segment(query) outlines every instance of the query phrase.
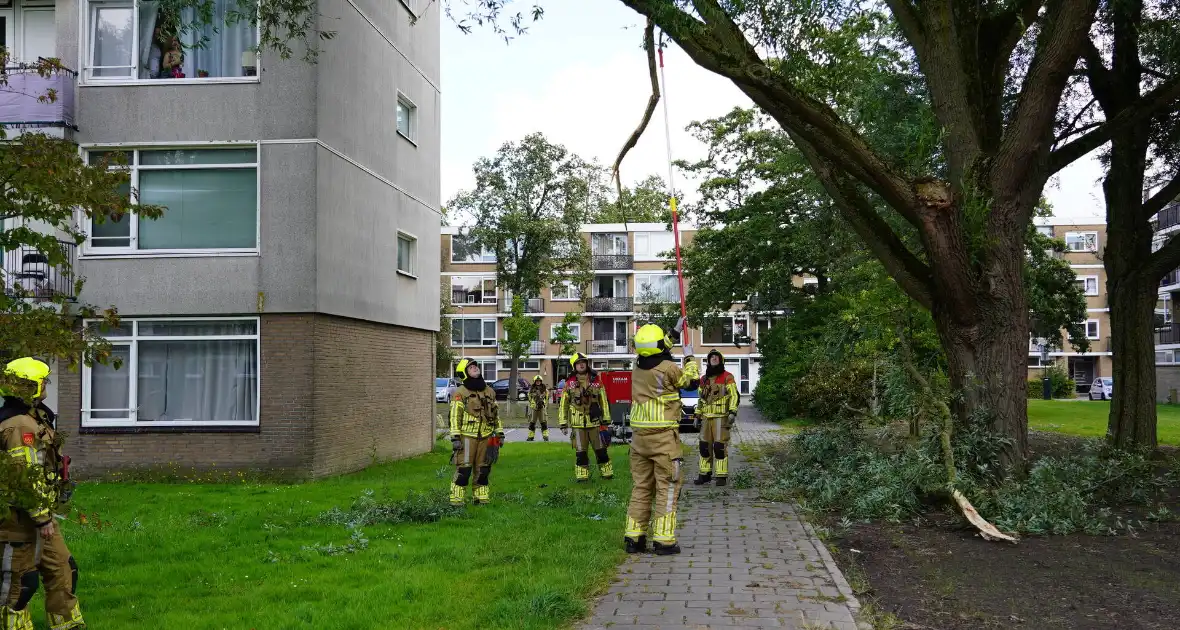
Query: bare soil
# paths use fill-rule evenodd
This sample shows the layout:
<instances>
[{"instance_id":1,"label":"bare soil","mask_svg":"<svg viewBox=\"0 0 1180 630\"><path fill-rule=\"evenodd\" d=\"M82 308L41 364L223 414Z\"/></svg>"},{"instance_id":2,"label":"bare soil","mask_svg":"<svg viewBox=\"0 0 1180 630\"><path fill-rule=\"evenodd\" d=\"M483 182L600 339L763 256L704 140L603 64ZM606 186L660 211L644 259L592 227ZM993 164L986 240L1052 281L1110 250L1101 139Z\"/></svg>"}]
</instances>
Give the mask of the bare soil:
<instances>
[{"instance_id":1,"label":"bare soil","mask_svg":"<svg viewBox=\"0 0 1180 630\"><path fill-rule=\"evenodd\" d=\"M984 541L949 515L932 515L911 525L865 524L841 532L835 543L837 561L879 628L917 630L981 630L1026 628L1032 630L1172 630L1180 628L1180 522L1144 523L1132 535L1104 536L1077 535L1023 538L1018 545ZM1068 447L1060 438L1046 438L1037 445L1042 453ZM1122 511L1126 518L1138 518L1142 511L1132 508ZM1180 505L1180 500L1169 501L1174 512Z\"/></svg>"}]
</instances>

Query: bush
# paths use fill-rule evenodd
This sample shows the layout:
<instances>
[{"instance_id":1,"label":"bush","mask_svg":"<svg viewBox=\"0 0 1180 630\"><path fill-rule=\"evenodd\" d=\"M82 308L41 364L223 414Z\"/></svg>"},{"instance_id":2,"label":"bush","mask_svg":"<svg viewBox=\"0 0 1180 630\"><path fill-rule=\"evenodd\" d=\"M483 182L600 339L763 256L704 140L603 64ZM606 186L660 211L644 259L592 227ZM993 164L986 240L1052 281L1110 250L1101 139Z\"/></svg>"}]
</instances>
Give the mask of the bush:
<instances>
[{"instance_id":1,"label":"bush","mask_svg":"<svg viewBox=\"0 0 1180 630\"><path fill-rule=\"evenodd\" d=\"M849 407L856 409L867 409L871 402L873 371L872 366L862 361L847 361L837 362L825 361L817 364L805 375L797 379L789 389L788 411L794 416L800 416L818 420L831 420L849 416Z\"/></svg>"},{"instance_id":2,"label":"bush","mask_svg":"<svg viewBox=\"0 0 1180 630\"><path fill-rule=\"evenodd\" d=\"M463 516L467 513L462 507L451 506L447 492L442 491L420 492L411 490L404 499L378 499L373 490L366 490L347 510L335 507L319 515L317 521L322 524L329 524L354 526L364 526L377 524L430 523L436 522L447 516Z\"/></svg>"},{"instance_id":3,"label":"bush","mask_svg":"<svg viewBox=\"0 0 1180 630\"><path fill-rule=\"evenodd\" d=\"M1072 398L1076 391L1076 382L1069 378L1065 369L1057 365L1045 368L1045 374L1050 378L1052 397L1057 398ZM1043 397L1043 377L1032 379L1027 382L1027 398L1038 399Z\"/></svg>"}]
</instances>

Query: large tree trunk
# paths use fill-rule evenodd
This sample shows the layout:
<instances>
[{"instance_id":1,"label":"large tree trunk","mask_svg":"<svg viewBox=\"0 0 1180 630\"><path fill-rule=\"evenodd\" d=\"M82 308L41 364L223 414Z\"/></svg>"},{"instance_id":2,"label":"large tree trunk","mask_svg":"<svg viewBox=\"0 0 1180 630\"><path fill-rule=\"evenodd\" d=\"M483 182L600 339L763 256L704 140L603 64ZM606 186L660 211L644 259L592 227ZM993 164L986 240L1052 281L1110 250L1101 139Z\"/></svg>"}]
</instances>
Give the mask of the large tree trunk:
<instances>
[{"instance_id":1,"label":"large tree trunk","mask_svg":"<svg viewBox=\"0 0 1180 630\"><path fill-rule=\"evenodd\" d=\"M1154 336L1154 310L1157 300L1158 282L1152 275L1140 272L1127 274L1108 282L1108 293L1112 330L1111 347L1115 388L1109 418L1108 439L1112 445L1122 448L1141 446L1154 448L1157 444L1156 391Z\"/></svg>"}]
</instances>

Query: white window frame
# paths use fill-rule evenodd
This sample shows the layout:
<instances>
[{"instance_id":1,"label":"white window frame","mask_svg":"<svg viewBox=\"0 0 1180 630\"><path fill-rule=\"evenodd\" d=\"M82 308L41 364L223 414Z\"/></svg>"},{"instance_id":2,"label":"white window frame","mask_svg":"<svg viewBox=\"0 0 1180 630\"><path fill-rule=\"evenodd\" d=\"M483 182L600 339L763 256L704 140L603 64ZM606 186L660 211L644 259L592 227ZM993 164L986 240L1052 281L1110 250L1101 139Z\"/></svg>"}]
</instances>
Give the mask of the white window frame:
<instances>
[{"instance_id":1,"label":"white window frame","mask_svg":"<svg viewBox=\"0 0 1180 630\"><path fill-rule=\"evenodd\" d=\"M147 427L229 427L234 426L255 427L260 425L262 368L263 360L261 349L261 322L259 317L154 317L150 318L121 319L121 324L132 324L131 335L107 337L112 346L124 346L130 348L128 360L120 370L128 370L128 404L138 404L138 344L139 340L158 341L176 341L199 340L217 341L232 340L253 340L258 361L255 398L255 421L223 421L209 422L182 420L140 422L137 417L138 407L127 409L128 417L121 419L92 419L91 414L95 411L121 411L117 410L97 410L92 408L92 367L83 364L81 373L82 393L81 427L86 428ZM142 322L186 322L200 323L217 322L254 322L256 333L249 335L151 336L142 337L138 336L138 324ZM84 326L98 321L86 320Z\"/></svg>"},{"instance_id":2,"label":"white window frame","mask_svg":"<svg viewBox=\"0 0 1180 630\"><path fill-rule=\"evenodd\" d=\"M451 293L451 304L455 306L495 306L499 304L498 292L499 294L498 280L496 277L483 275L452 275L450 279ZM464 279L479 279L481 287L481 301L475 302L465 302L457 303L453 301L454 293L454 285L457 280L462 280ZM490 293L490 301L488 291L484 290L483 285L489 280L493 282L494 286Z\"/></svg>"},{"instance_id":3,"label":"white window frame","mask_svg":"<svg viewBox=\"0 0 1180 630\"><path fill-rule=\"evenodd\" d=\"M577 323L573 323L569 324L570 331L576 338L569 343L580 343L582 339L581 336L581 322ZM559 323L551 323L551 332L550 339L556 338L556 330L563 324Z\"/></svg>"},{"instance_id":4,"label":"white window frame","mask_svg":"<svg viewBox=\"0 0 1180 630\"><path fill-rule=\"evenodd\" d=\"M190 77L171 79L138 79L140 41L139 34L139 0L82 0L78 2L79 10L79 45L77 65L79 72L78 85L83 87L92 86L167 85L210 84L240 84L259 83L262 75L262 55L260 51L248 51L253 57L255 65L255 75L242 77ZM94 77L91 72L96 68L92 64L93 51L91 45L94 10L98 5L116 8L129 8L133 10L132 47L132 77ZM260 23L256 28L256 41L261 43L262 27Z\"/></svg>"},{"instance_id":5,"label":"white window frame","mask_svg":"<svg viewBox=\"0 0 1180 630\"><path fill-rule=\"evenodd\" d=\"M498 336L499 332L499 326L496 318L476 317L456 317L450 319L450 324L451 328L448 332L451 347L467 348L470 347L487 347L496 348L499 342ZM459 342L459 344L454 343L453 332L454 322L459 321L468 321L470 320L476 320L481 322L480 327L480 343L476 344ZM485 326L488 322L492 322L496 327L496 334L489 338L484 336Z\"/></svg>"},{"instance_id":6,"label":"white window frame","mask_svg":"<svg viewBox=\"0 0 1180 630\"><path fill-rule=\"evenodd\" d=\"M731 340L727 342L723 340L718 342L712 342L704 340L708 329L704 327L699 328L701 345L706 346L713 346L721 344L730 345L734 344L733 335L737 330L736 322L739 320L745 320L746 324L746 331L747 343L742 345L755 345L756 340L754 335L749 334L752 332L750 326L751 321L748 313L736 312L732 312L727 314L719 314L715 318L717 322L721 323L727 315L731 321Z\"/></svg>"},{"instance_id":7,"label":"white window frame","mask_svg":"<svg viewBox=\"0 0 1180 630\"><path fill-rule=\"evenodd\" d=\"M1089 319L1084 322L1086 339L1095 340L1100 339L1100 321L1096 319ZM1093 326L1094 331L1091 335L1091 325Z\"/></svg>"},{"instance_id":8,"label":"white window frame","mask_svg":"<svg viewBox=\"0 0 1180 630\"><path fill-rule=\"evenodd\" d=\"M417 248L418 240L416 236L401 230L397 230L397 258L395 264L398 273L411 278L417 278ZM410 252L409 257L409 269L403 270L400 266L401 256L400 254L403 241L409 243Z\"/></svg>"},{"instance_id":9,"label":"white window frame","mask_svg":"<svg viewBox=\"0 0 1180 630\"><path fill-rule=\"evenodd\" d=\"M634 233L634 260L639 261L660 261L669 259L670 258L660 257L657 252L651 252L651 240L650 235L655 234L667 234L673 239L670 244L668 251L674 250L675 244L675 236L672 232L662 231L644 231Z\"/></svg>"},{"instance_id":10,"label":"white window frame","mask_svg":"<svg viewBox=\"0 0 1180 630\"><path fill-rule=\"evenodd\" d=\"M642 304L646 303L640 298L644 291L643 287L644 283L643 279L647 277L662 276L675 278L674 272L652 271L637 272L634 273L634 299L636 304ZM674 290L679 294L679 285L674 282Z\"/></svg>"},{"instance_id":11,"label":"white window frame","mask_svg":"<svg viewBox=\"0 0 1180 630\"><path fill-rule=\"evenodd\" d=\"M1164 350L1157 349L1155 352L1157 365L1173 365L1176 363L1175 358L1175 351L1172 349L1162 349Z\"/></svg>"},{"instance_id":12,"label":"white window frame","mask_svg":"<svg viewBox=\"0 0 1180 630\"><path fill-rule=\"evenodd\" d=\"M1040 234L1049 238L1054 238L1054 230L1053 226L1049 225L1050 226L1037 226L1036 231Z\"/></svg>"},{"instance_id":13,"label":"white window frame","mask_svg":"<svg viewBox=\"0 0 1180 630\"><path fill-rule=\"evenodd\" d=\"M532 359L519 359L520 367L518 371L529 372L533 372L540 371L540 359ZM510 373L512 361L510 360L500 360L499 371L504 371Z\"/></svg>"},{"instance_id":14,"label":"white window frame","mask_svg":"<svg viewBox=\"0 0 1180 630\"><path fill-rule=\"evenodd\" d=\"M456 260L455 255L456 249L454 245L455 238L464 239L467 235L462 234L455 234L451 236L450 259L452 264L492 264L497 263L495 253L485 249L481 249L480 256L480 260L470 261L472 260Z\"/></svg>"},{"instance_id":15,"label":"white window frame","mask_svg":"<svg viewBox=\"0 0 1180 630\"><path fill-rule=\"evenodd\" d=\"M1100 296L1099 277L1095 275L1091 275L1087 276L1077 276L1077 280L1083 283L1083 292L1085 296L1091 297ZM1092 293L1089 288L1090 281L1093 281L1094 289Z\"/></svg>"},{"instance_id":16,"label":"white window frame","mask_svg":"<svg viewBox=\"0 0 1180 630\"><path fill-rule=\"evenodd\" d=\"M1095 231L1079 231L1075 232L1067 232L1064 239L1066 243L1067 251L1072 252L1094 252L1098 251L1098 233ZM1082 248L1076 250L1070 243L1071 239L1082 239ZM1088 242L1092 239L1092 245Z\"/></svg>"},{"instance_id":17,"label":"white window frame","mask_svg":"<svg viewBox=\"0 0 1180 630\"><path fill-rule=\"evenodd\" d=\"M411 99L402 92L398 90L395 107L400 106L405 107L407 111L408 121L408 133L403 133L396 123L396 108L395 111L395 130L397 134L408 141L416 147L418 140L418 107Z\"/></svg>"},{"instance_id":18,"label":"white window frame","mask_svg":"<svg viewBox=\"0 0 1180 630\"><path fill-rule=\"evenodd\" d=\"M210 170L215 169L234 170L251 168L255 170L255 246L248 248L154 249L138 249L139 218L134 212L130 216L129 245L125 247L95 247L91 241L92 221L83 213L77 214L87 236L80 255L84 257L101 258L201 257L258 255L260 251L261 230L262 160L261 144L254 142L221 142L213 143L145 145L126 145L114 144L106 145L90 144L82 147L82 158L88 162L92 152L119 152L130 153L131 161L127 166L114 167L110 170L126 170L131 172L130 186L133 191L139 192L140 170ZM145 167L139 164L141 151L244 149L255 148L255 161L251 163L180 165L152 165ZM132 205L138 205L138 199L133 196Z\"/></svg>"},{"instance_id":19,"label":"white window frame","mask_svg":"<svg viewBox=\"0 0 1180 630\"><path fill-rule=\"evenodd\" d=\"M550 288L551 301L570 302L576 302L581 300L581 289L569 280L562 280ZM557 294L552 290L559 286L568 288L566 295L574 295L574 297L557 297Z\"/></svg>"}]
</instances>

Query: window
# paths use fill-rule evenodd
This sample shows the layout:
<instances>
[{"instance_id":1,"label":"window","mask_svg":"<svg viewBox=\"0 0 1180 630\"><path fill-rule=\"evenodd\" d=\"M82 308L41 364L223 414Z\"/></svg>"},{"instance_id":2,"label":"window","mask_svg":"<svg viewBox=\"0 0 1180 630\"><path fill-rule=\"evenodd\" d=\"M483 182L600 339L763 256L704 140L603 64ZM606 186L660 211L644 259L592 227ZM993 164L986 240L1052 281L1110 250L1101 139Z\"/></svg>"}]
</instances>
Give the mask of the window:
<instances>
[{"instance_id":1,"label":"window","mask_svg":"<svg viewBox=\"0 0 1180 630\"><path fill-rule=\"evenodd\" d=\"M553 301L575 301L581 299L581 290L569 280L565 280L555 285L551 289L551 293Z\"/></svg>"},{"instance_id":2,"label":"window","mask_svg":"<svg viewBox=\"0 0 1180 630\"><path fill-rule=\"evenodd\" d=\"M1037 226L1036 231L1040 234L1047 237L1052 238L1054 235L1054 230L1053 226Z\"/></svg>"},{"instance_id":3,"label":"window","mask_svg":"<svg viewBox=\"0 0 1180 630\"><path fill-rule=\"evenodd\" d=\"M399 94L397 99L396 112L397 117L396 124L398 133L411 142L416 142L417 116L417 107L403 95Z\"/></svg>"},{"instance_id":4,"label":"window","mask_svg":"<svg viewBox=\"0 0 1180 630\"><path fill-rule=\"evenodd\" d=\"M258 76L257 53L258 29L241 16L238 0L204 0L201 7L188 7L178 10L169 10L158 0L89 0L84 62L84 81L150 81L188 79L238 79ZM206 20L200 18L206 7L210 10Z\"/></svg>"},{"instance_id":5,"label":"window","mask_svg":"<svg viewBox=\"0 0 1180 630\"><path fill-rule=\"evenodd\" d=\"M1055 364L1055 359L1051 358L1044 362L1043 363L1039 354L1034 356L1030 355L1027 361L1027 366L1031 368L1050 367Z\"/></svg>"},{"instance_id":6,"label":"window","mask_svg":"<svg viewBox=\"0 0 1180 630\"><path fill-rule=\"evenodd\" d=\"M1156 364L1175 364L1175 350L1162 350L1156 352Z\"/></svg>"},{"instance_id":7,"label":"window","mask_svg":"<svg viewBox=\"0 0 1180 630\"><path fill-rule=\"evenodd\" d=\"M1087 320L1085 323L1086 338L1092 340L1100 338L1100 328L1098 320Z\"/></svg>"},{"instance_id":8,"label":"window","mask_svg":"<svg viewBox=\"0 0 1180 630\"><path fill-rule=\"evenodd\" d=\"M497 323L495 319L472 319L454 318L452 322L452 332L451 345L456 347L473 346L495 346L497 342Z\"/></svg>"},{"instance_id":9,"label":"window","mask_svg":"<svg viewBox=\"0 0 1180 630\"><path fill-rule=\"evenodd\" d=\"M715 318L711 325L706 326L703 330L702 342L707 345L732 344L744 345L749 343L749 321L746 315Z\"/></svg>"},{"instance_id":10,"label":"window","mask_svg":"<svg viewBox=\"0 0 1180 630\"><path fill-rule=\"evenodd\" d=\"M451 255L451 263L495 263L496 259L495 254L486 249L476 246L469 235L451 235L451 242L452 246Z\"/></svg>"},{"instance_id":11,"label":"window","mask_svg":"<svg viewBox=\"0 0 1180 630\"><path fill-rule=\"evenodd\" d=\"M118 330L100 331L112 345L112 354L123 361L121 369L99 364L83 368L83 426L172 426L257 425L259 409L259 321L255 318L239 319L161 319L123 320Z\"/></svg>"},{"instance_id":12,"label":"window","mask_svg":"<svg viewBox=\"0 0 1180 630\"><path fill-rule=\"evenodd\" d=\"M1089 296L1099 296L1098 281L1098 276L1083 276L1085 277L1080 277L1075 281L1081 285L1084 295Z\"/></svg>"},{"instance_id":13,"label":"window","mask_svg":"<svg viewBox=\"0 0 1180 630\"><path fill-rule=\"evenodd\" d=\"M1066 246L1069 251L1078 252L1097 252L1097 232L1067 232L1065 238Z\"/></svg>"},{"instance_id":14,"label":"window","mask_svg":"<svg viewBox=\"0 0 1180 630\"><path fill-rule=\"evenodd\" d=\"M634 234L635 246L635 257L642 259L661 259L669 257L668 253L674 251L674 235L670 232L638 232Z\"/></svg>"},{"instance_id":15,"label":"window","mask_svg":"<svg viewBox=\"0 0 1180 630\"><path fill-rule=\"evenodd\" d=\"M526 371L538 371L540 368L540 361L535 359L527 359L518 361L519 366L519 370ZM505 371L510 371L512 362L509 360L500 362L500 370Z\"/></svg>"},{"instance_id":16,"label":"window","mask_svg":"<svg viewBox=\"0 0 1180 630\"><path fill-rule=\"evenodd\" d=\"M206 149L146 149L121 152L125 165L113 165L114 152L91 149L88 156L91 164L110 163L112 169L129 171L130 181L122 188L125 194L138 189L137 203L163 206L167 210L159 219L140 221L134 214L101 223L89 223L87 253L93 255L135 252L151 252L160 253L211 250L234 252L257 252L258 216L258 150L256 146Z\"/></svg>"},{"instance_id":17,"label":"window","mask_svg":"<svg viewBox=\"0 0 1180 630\"><path fill-rule=\"evenodd\" d=\"M591 237L592 255L627 255L627 234L601 233L593 233Z\"/></svg>"},{"instance_id":18,"label":"window","mask_svg":"<svg viewBox=\"0 0 1180 630\"><path fill-rule=\"evenodd\" d=\"M581 324L579 323L569 324L569 331L572 337L571 343L575 343L581 340L580 328ZM558 330L562 324L551 324L551 332L550 339L555 339L558 334Z\"/></svg>"},{"instance_id":19,"label":"window","mask_svg":"<svg viewBox=\"0 0 1180 630\"><path fill-rule=\"evenodd\" d=\"M452 294L452 303L457 305L468 304L497 304L496 279L468 276L452 276L451 280Z\"/></svg>"},{"instance_id":20,"label":"window","mask_svg":"<svg viewBox=\"0 0 1180 630\"><path fill-rule=\"evenodd\" d=\"M397 252L397 270L407 275L416 276L416 238L405 233L399 232L397 236L398 251Z\"/></svg>"},{"instance_id":21,"label":"window","mask_svg":"<svg viewBox=\"0 0 1180 630\"><path fill-rule=\"evenodd\" d=\"M680 299L679 287L677 277L672 274L640 274L636 273L635 280L637 302L665 302L678 303Z\"/></svg>"},{"instance_id":22,"label":"window","mask_svg":"<svg viewBox=\"0 0 1180 630\"><path fill-rule=\"evenodd\" d=\"M593 297L600 298L624 298L628 297L628 284L626 276L596 276L593 282Z\"/></svg>"}]
</instances>

